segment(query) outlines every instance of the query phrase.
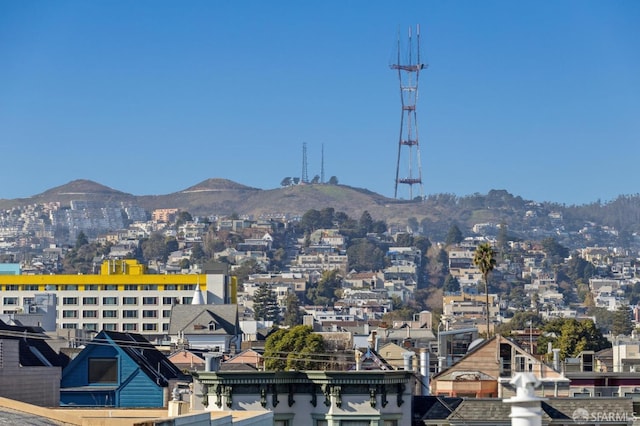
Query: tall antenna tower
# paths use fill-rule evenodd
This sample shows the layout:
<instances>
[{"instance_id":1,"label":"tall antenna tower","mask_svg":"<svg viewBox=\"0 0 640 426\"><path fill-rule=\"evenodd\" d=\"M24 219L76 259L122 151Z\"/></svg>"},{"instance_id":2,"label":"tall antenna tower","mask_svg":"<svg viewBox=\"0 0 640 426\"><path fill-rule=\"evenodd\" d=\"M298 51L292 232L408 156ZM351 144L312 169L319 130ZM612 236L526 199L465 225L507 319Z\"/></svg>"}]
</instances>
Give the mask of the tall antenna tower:
<instances>
[{"instance_id":1,"label":"tall antenna tower","mask_svg":"<svg viewBox=\"0 0 640 426\"><path fill-rule=\"evenodd\" d=\"M321 166L320 183L324 184L325 182L324 160L324 144L322 144L321 147Z\"/></svg>"},{"instance_id":2,"label":"tall antenna tower","mask_svg":"<svg viewBox=\"0 0 640 426\"><path fill-rule=\"evenodd\" d=\"M302 168L301 183L307 183L309 182L308 178L307 163L307 147L306 142L303 142L303 151Z\"/></svg>"},{"instance_id":3,"label":"tall antenna tower","mask_svg":"<svg viewBox=\"0 0 640 426\"><path fill-rule=\"evenodd\" d=\"M413 201L413 185L418 185L420 198L424 198L421 163L419 146L416 107L418 99L418 84L420 71L428 66L420 62L420 29L419 24L416 28L416 40L414 45L411 26L408 35L408 42L405 61L401 61L401 49L400 36L398 37L397 56L396 63L390 65L391 69L397 70L399 79L402 110L395 181L394 198L398 198L398 184L405 184L409 186L409 198ZM401 158L403 162L403 175L401 178Z\"/></svg>"}]
</instances>

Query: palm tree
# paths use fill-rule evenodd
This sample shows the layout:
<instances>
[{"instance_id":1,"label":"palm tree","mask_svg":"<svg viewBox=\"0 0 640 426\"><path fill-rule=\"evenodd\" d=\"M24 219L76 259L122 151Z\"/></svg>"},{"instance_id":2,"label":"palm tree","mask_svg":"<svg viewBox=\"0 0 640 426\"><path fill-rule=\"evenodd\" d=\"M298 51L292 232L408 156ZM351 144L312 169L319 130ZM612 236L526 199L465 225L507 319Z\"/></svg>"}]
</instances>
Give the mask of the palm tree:
<instances>
[{"instance_id":1,"label":"palm tree","mask_svg":"<svg viewBox=\"0 0 640 426\"><path fill-rule=\"evenodd\" d=\"M473 264L478 267L483 277L485 285L486 307L486 315L487 337L489 339L490 331L490 318L489 305L488 282L488 277L490 273L494 268L496 264L496 258L497 254L489 243L480 243L474 252Z\"/></svg>"}]
</instances>

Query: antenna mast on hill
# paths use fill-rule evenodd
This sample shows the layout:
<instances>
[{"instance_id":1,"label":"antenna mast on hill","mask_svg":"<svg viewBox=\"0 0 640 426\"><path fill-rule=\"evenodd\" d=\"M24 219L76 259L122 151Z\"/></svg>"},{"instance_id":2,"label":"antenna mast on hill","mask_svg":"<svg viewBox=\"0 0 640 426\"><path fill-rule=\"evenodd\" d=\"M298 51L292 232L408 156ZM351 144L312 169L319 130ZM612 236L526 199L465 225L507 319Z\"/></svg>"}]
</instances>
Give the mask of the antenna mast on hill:
<instances>
[{"instance_id":1,"label":"antenna mast on hill","mask_svg":"<svg viewBox=\"0 0 640 426\"><path fill-rule=\"evenodd\" d=\"M416 106L418 98L418 83L420 71L428 66L420 62L420 29L418 24L416 28L416 45L413 44L411 27L409 28L407 56L405 64L401 60L401 50L400 37L398 37L397 56L397 62L390 65L391 69L397 70L399 79L402 110L396 169L394 198L398 199L398 184L407 184L409 188L409 198L413 201L413 185L419 185L420 199L424 198L417 123ZM404 161L403 177L400 176L401 157Z\"/></svg>"},{"instance_id":2,"label":"antenna mast on hill","mask_svg":"<svg viewBox=\"0 0 640 426\"><path fill-rule=\"evenodd\" d=\"M301 183L307 183L309 182L308 178L307 165L307 149L306 142L303 142L303 151L302 168Z\"/></svg>"},{"instance_id":3,"label":"antenna mast on hill","mask_svg":"<svg viewBox=\"0 0 640 426\"><path fill-rule=\"evenodd\" d=\"M325 183L324 164L324 144L322 144L321 149L321 168L320 183L324 184Z\"/></svg>"}]
</instances>

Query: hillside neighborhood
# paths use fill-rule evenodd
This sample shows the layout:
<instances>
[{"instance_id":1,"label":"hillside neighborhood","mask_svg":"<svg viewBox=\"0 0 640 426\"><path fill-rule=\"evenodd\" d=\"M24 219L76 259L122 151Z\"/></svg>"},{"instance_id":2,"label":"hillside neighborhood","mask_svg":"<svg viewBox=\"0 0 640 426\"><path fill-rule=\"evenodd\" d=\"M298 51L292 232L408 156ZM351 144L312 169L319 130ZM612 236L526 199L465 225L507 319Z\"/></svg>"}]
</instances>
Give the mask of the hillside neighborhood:
<instances>
[{"instance_id":1,"label":"hillside neighborhood","mask_svg":"<svg viewBox=\"0 0 640 426\"><path fill-rule=\"evenodd\" d=\"M0 213L0 346L1 397L41 407L58 407L51 416L70 425L82 418L70 419L67 409L154 409L138 421L162 423L158 419L192 415L204 424L357 424L350 421L390 425L454 424L460 418L473 419L477 408L470 399L491 401L515 396L518 384L513 381L517 373L530 373L537 379L535 395L550 399L550 421L570 420L575 406L569 401L581 397L596 410L605 398L625 412L640 414L640 338L636 331L640 317L639 235L587 220L575 232L575 218L565 219L562 213L529 202L518 222L449 223L436 234L428 232L434 221L414 219L389 223L363 210L357 218L323 205L302 213L195 215L178 207L147 210L132 202L77 200L16 206ZM491 257L487 268L478 259L482 249ZM631 415L608 424L633 424ZM239 410L252 414L251 420L234 417Z\"/></svg>"}]
</instances>

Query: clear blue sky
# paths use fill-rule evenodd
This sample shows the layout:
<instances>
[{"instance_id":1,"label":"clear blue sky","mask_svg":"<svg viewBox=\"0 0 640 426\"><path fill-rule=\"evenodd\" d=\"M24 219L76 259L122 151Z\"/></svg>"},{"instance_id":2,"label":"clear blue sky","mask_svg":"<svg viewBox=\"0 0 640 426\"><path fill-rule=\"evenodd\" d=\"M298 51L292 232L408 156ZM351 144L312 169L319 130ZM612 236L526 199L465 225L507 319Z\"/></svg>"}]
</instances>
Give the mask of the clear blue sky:
<instances>
[{"instance_id":1,"label":"clear blue sky","mask_svg":"<svg viewBox=\"0 0 640 426\"><path fill-rule=\"evenodd\" d=\"M636 175L640 157L640 2L636 0L598 1L348 1L342 0L304 1L56 1L4 0L0 2L0 139L2 150L0 198L28 197L76 179L88 179L134 195L165 194L184 189L208 178L224 178L262 189L277 188L284 177L302 175L302 144L306 141L309 178L320 173L323 143L325 178L336 175L341 183L393 197L400 115L399 83L389 64L393 61L398 32L404 37L409 27L420 23L423 59L430 67L420 75L418 113L424 194L451 193L462 196L501 188L530 200L580 204L640 192ZM408 186L399 185L400 196L408 196Z\"/></svg>"}]
</instances>

